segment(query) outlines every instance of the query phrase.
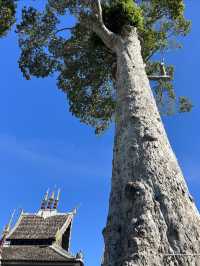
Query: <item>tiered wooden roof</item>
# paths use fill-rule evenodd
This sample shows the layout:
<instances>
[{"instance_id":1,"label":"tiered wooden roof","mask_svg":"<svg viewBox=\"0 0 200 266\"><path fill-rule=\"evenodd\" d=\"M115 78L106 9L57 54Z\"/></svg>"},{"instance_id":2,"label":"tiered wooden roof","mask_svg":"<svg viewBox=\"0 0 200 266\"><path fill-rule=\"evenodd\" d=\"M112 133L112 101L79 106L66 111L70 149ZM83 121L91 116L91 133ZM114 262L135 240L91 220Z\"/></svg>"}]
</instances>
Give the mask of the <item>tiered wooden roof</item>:
<instances>
[{"instance_id":1,"label":"tiered wooden roof","mask_svg":"<svg viewBox=\"0 0 200 266\"><path fill-rule=\"evenodd\" d=\"M72 215L70 214L62 214L56 213L56 214L45 218L36 214L22 214L17 224L7 237L7 240L11 241L14 240L21 239L25 240L36 239L54 239L54 241L56 237L56 233L64 226L67 227L70 223L72 220Z\"/></svg>"},{"instance_id":2,"label":"tiered wooden roof","mask_svg":"<svg viewBox=\"0 0 200 266\"><path fill-rule=\"evenodd\" d=\"M59 213L57 209L43 208L39 210L39 212L34 214L22 213L19 218L13 229L8 232L6 236L4 235L2 246L0 248L0 265L38 265L45 265L49 263L53 265L83 266L83 262L81 256L73 256L69 251L71 231L71 226L75 212L63 213Z\"/></svg>"},{"instance_id":3,"label":"tiered wooden roof","mask_svg":"<svg viewBox=\"0 0 200 266\"><path fill-rule=\"evenodd\" d=\"M10 246L4 246L2 254L2 258L4 262L34 262L64 262L62 263L71 262L75 262L76 260L74 257L67 252L62 249L58 246L54 245L55 246L38 246L22 245L24 246L18 245L12 245Z\"/></svg>"}]
</instances>

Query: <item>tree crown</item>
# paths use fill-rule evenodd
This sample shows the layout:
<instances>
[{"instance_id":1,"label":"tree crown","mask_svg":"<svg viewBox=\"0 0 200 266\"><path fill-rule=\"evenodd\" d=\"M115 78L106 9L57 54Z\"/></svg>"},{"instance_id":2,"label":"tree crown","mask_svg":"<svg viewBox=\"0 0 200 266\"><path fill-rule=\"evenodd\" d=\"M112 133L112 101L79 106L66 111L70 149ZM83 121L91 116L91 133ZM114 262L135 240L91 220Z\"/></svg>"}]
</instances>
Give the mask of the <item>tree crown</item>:
<instances>
[{"instance_id":1,"label":"tree crown","mask_svg":"<svg viewBox=\"0 0 200 266\"><path fill-rule=\"evenodd\" d=\"M58 87L67 94L69 102L70 111L83 122L95 127L97 134L107 127L113 116L115 108L114 67L116 63L116 55L107 47L99 36L92 30L92 23L96 20L98 5L99 1L81 0L83 1L71 0L48 0L43 11L40 11L33 7L25 7L22 11L22 22L16 27L19 34L19 42L21 49L21 56L19 60L19 65L24 75L28 80L32 76L41 77L45 77L54 73L58 74ZM141 43L143 58L147 66L146 69L148 74L156 73L159 69L159 63L154 59L153 55L165 50L181 46L177 42L178 36L184 36L189 32L190 26L190 21L186 20L184 16L184 4L182 0L140 0L136 1L130 0L101 0L103 21L108 30L118 35L122 34L123 28L129 25L136 27ZM157 102L160 108L163 112L170 113L174 111L176 98L172 82L166 81L161 81L153 85L154 91ZM179 98L180 108L182 112L191 110L191 105L184 96ZM76 20L75 24L72 28L65 24L67 16L74 16ZM167 71L173 77L173 66L167 66ZM67 38L64 31L68 31ZM62 17L65 17L64 23Z\"/></svg>"},{"instance_id":2,"label":"tree crown","mask_svg":"<svg viewBox=\"0 0 200 266\"><path fill-rule=\"evenodd\" d=\"M11 27L15 21L15 17L16 7L15 0L0 0L0 36L4 36Z\"/></svg>"}]
</instances>

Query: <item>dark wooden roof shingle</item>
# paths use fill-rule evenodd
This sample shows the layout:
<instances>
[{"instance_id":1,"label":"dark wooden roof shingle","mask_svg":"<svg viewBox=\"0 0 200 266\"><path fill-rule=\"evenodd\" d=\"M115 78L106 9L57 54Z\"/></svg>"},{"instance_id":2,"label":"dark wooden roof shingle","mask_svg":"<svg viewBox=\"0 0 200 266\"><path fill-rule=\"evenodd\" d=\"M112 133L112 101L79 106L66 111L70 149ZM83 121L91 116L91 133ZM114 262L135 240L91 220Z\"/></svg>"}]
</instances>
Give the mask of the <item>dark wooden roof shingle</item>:
<instances>
[{"instance_id":1,"label":"dark wooden roof shingle","mask_svg":"<svg viewBox=\"0 0 200 266\"><path fill-rule=\"evenodd\" d=\"M37 215L23 214L18 224L11 233L8 237L7 240L11 240L22 239L24 240L29 239L55 239L57 231L62 228L62 227L70 216L69 214L59 214L55 215L45 218Z\"/></svg>"},{"instance_id":2,"label":"dark wooden roof shingle","mask_svg":"<svg viewBox=\"0 0 200 266\"><path fill-rule=\"evenodd\" d=\"M59 252L58 252L50 246L14 246L16 245L12 246L3 247L2 254L2 260L5 261L61 261L76 260L76 259L65 252L63 254Z\"/></svg>"}]
</instances>

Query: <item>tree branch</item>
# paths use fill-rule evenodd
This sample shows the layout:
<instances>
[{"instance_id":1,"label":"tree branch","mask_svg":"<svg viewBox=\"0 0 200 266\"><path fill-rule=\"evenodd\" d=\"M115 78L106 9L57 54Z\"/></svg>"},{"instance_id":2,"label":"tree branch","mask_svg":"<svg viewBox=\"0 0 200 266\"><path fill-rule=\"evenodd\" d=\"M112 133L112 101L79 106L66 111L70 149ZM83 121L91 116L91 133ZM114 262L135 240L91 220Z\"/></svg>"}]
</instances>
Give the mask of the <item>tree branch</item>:
<instances>
[{"instance_id":1,"label":"tree branch","mask_svg":"<svg viewBox=\"0 0 200 266\"><path fill-rule=\"evenodd\" d=\"M73 27L66 27L64 28L59 29L54 33L56 34L63 31L67 30L71 30L75 28Z\"/></svg>"},{"instance_id":2,"label":"tree branch","mask_svg":"<svg viewBox=\"0 0 200 266\"><path fill-rule=\"evenodd\" d=\"M110 31L105 25L103 21L102 11L101 0L92 0L91 8L93 13L91 16L89 16L85 17L86 20L84 24L83 22L83 26L85 26L94 32L101 38L104 43L109 49L114 50L117 38L117 35Z\"/></svg>"},{"instance_id":3,"label":"tree branch","mask_svg":"<svg viewBox=\"0 0 200 266\"><path fill-rule=\"evenodd\" d=\"M94 32L101 38L104 43L109 49L114 50L116 42L117 37L114 33L107 29L105 25L104 24L100 24L96 22L93 21L91 25L92 27L93 32Z\"/></svg>"},{"instance_id":4,"label":"tree branch","mask_svg":"<svg viewBox=\"0 0 200 266\"><path fill-rule=\"evenodd\" d=\"M103 24L102 8L101 5L101 0L97 0L96 3L97 9L97 13L99 22Z\"/></svg>"}]
</instances>

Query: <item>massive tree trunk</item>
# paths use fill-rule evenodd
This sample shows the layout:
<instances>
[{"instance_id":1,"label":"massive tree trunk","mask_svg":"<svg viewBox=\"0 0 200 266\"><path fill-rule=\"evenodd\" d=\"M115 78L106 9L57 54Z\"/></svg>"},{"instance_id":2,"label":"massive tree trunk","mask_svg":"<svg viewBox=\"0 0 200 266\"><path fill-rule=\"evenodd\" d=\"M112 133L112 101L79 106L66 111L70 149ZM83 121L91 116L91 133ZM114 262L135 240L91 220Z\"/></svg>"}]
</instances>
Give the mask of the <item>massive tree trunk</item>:
<instances>
[{"instance_id":1,"label":"massive tree trunk","mask_svg":"<svg viewBox=\"0 0 200 266\"><path fill-rule=\"evenodd\" d=\"M128 34L119 40L115 46L115 51L117 55L117 71L116 78L117 98L116 121L113 166L112 183L107 224L103 232L105 243L105 249L103 266L173 266L177 265L188 266L200 266L200 221L199 214L189 193L183 176L168 140L149 84L141 54L141 49L136 30L132 29Z\"/></svg>"}]
</instances>

